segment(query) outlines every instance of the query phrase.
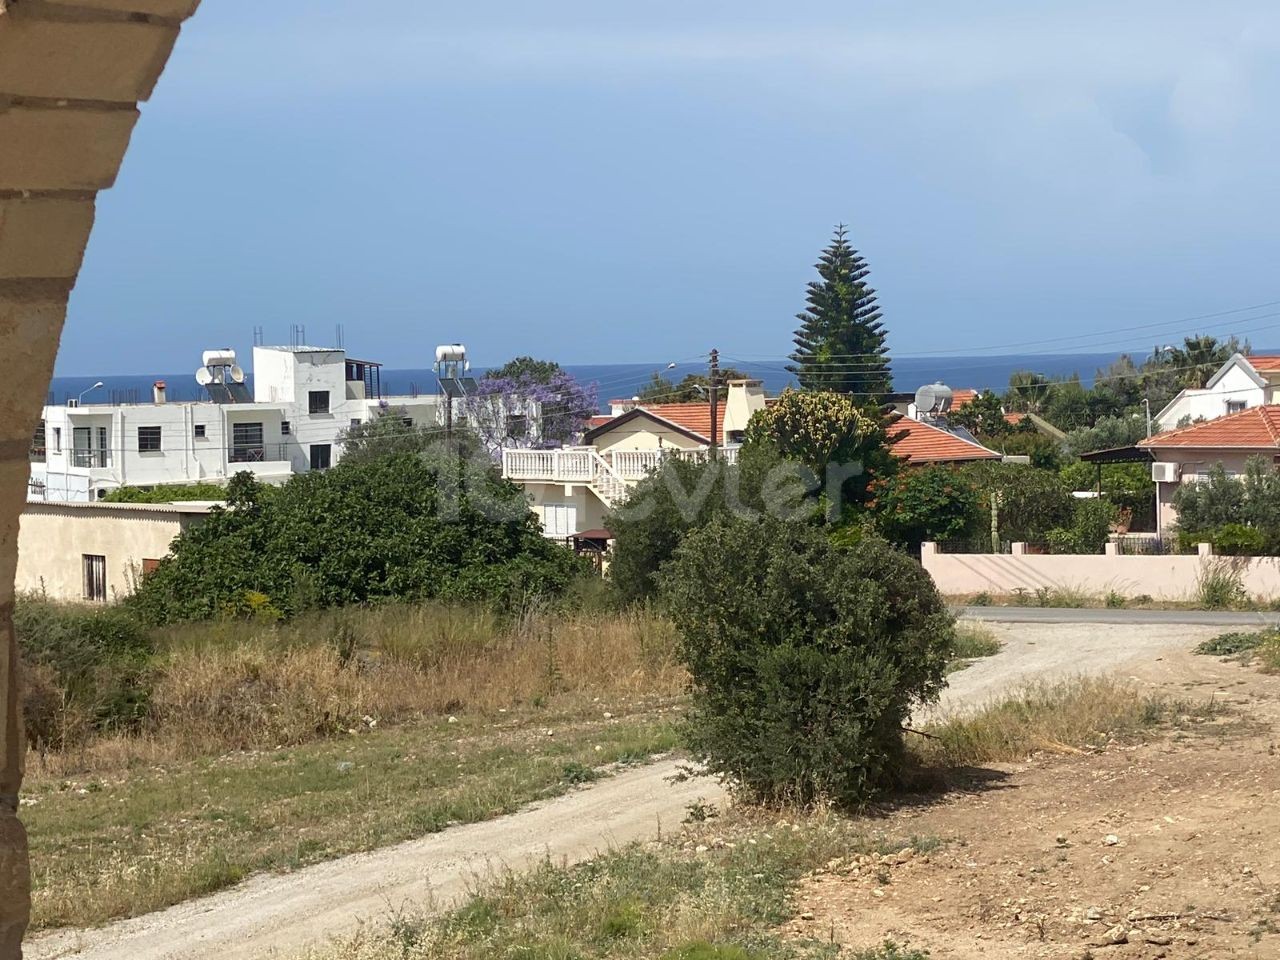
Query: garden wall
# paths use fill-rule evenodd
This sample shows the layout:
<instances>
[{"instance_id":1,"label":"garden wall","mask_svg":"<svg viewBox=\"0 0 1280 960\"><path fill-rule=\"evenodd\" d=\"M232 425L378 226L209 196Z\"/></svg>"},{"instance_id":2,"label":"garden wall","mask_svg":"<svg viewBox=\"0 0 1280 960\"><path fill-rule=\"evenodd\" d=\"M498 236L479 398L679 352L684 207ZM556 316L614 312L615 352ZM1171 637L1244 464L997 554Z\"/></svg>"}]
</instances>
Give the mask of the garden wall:
<instances>
[{"instance_id":1,"label":"garden wall","mask_svg":"<svg viewBox=\"0 0 1280 960\"><path fill-rule=\"evenodd\" d=\"M924 543L921 552L922 563L944 595L955 596L987 593L994 596L1059 589L1103 595L1113 591L1129 599L1144 595L1159 600L1189 600L1195 597L1202 571L1220 564L1238 573L1245 592L1255 598L1280 598L1280 557L1214 557L1208 544L1200 544L1198 555L1117 555L1109 543L1107 555L1043 555L1026 553L1024 544L1014 544L1011 554L940 554L935 543Z\"/></svg>"}]
</instances>

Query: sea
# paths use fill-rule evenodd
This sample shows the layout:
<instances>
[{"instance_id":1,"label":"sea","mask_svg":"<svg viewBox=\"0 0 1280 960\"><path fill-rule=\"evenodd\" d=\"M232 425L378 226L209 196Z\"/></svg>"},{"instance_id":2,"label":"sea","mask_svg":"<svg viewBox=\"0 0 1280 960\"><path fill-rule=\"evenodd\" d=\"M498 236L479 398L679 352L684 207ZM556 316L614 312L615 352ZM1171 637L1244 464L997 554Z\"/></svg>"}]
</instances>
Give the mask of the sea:
<instances>
[{"instance_id":1,"label":"sea","mask_svg":"<svg viewBox=\"0 0 1280 960\"><path fill-rule=\"evenodd\" d=\"M991 389L1001 393L1015 371L1032 370L1052 378L1078 375L1086 387L1092 383L1096 370L1118 359L1118 353L1081 353L986 356L902 356L891 359L896 391L912 392L920 386L940 381L955 389ZM83 403L128 403L151 402L153 382L162 379L166 384L166 397L169 402L207 400L207 395L188 370L181 373L157 373L122 375L54 376L47 402L58 405L83 394ZM669 368L663 363L566 364L564 368L582 383L596 383L602 410L607 410L609 399L634 397L657 372L675 383L690 373L706 373L705 365L685 363ZM421 395L438 392L434 371L428 369L384 369L380 372L383 396ZM724 358L721 366L730 366L763 381L767 392L776 393L796 381L786 370L786 360L741 361ZM483 367L473 372L483 376Z\"/></svg>"}]
</instances>

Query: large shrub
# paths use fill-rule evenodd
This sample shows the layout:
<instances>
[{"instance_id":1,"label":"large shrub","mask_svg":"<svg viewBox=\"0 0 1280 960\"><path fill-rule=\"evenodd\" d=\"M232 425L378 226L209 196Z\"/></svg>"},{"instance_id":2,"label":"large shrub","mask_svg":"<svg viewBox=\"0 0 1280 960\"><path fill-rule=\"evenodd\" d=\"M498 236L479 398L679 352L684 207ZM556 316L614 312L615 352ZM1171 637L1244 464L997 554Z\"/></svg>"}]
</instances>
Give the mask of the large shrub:
<instances>
[{"instance_id":1,"label":"large shrub","mask_svg":"<svg viewBox=\"0 0 1280 960\"><path fill-rule=\"evenodd\" d=\"M331 607L394 600L448 599L517 602L534 595L554 595L563 590L581 566L571 553L544 538L519 489L498 477L494 469L446 455L436 458L401 454L299 475L274 492L243 476L228 487L229 509L218 511L174 541L172 554L145 578L130 603L147 622L166 622L245 614L268 620L310 607Z\"/></svg>"},{"instance_id":2,"label":"large shrub","mask_svg":"<svg viewBox=\"0 0 1280 960\"><path fill-rule=\"evenodd\" d=\"M1173 502L1178 512L1178 527L1185 540L1214 539L1213 533L1225 527L1244 526L1261 534L1262 545L1258 552L1273 553L1280 552L1280 475L1264 457L1252 457L1246 463L1243 474L1238 477L1228 475L1221 463L1212 465L1206 480L1196 483L1183 483L1175 492ZM1250 537L1250 545L1257 539Z\"/></svg>"},{"instance_id":3,"label":"large shrub","mask_svg":"<svg viewBox=\"0 0 1280 960\"><path fill-rule=\"evenodd\" d=\"M975 537L984 525L978 493L971 479L950 465L933 465L924 467L905 469L884 480L873 481L871 489L874 497L870 504L877 528L885 538L894 543L916 547L924 541L944 541Z\"/></svg>"},{"instance_id":4,"label":"large shrub","mask_svg":"<svg viewBox=\"0 0 1280 960\"><path fill-rule=\"evenodd\" d=\"M838 478L841 495L852 501L860 500L871 477L889 475L897 464L886 444L893 431L877 408L860 405L857 397L828 391L799 391L787 389L765 408L752 415L745 432L748 444L770 444L785 458L805 464L823 479Z\"/></svg>"},{"instance_id":5,"label":"large shrub","mask_svg":"<svg viewBox=\"0 0 1280 960\"><path fill-rule=\"evenodd\" d=\"M953 621L930 578L915 561L874 536L863 536L853 550L833 545L822 530L796 523L723 517L688 535L661 576L664 597L681 636L681 650L692 679L693 701L689 723L689 744L715 771L734 780L752 799L807 802L823 796L843 804L861 804L896 773L903 753L903 728L913 708L936 698L954 640Z\"/></svg>"}]
</instances>

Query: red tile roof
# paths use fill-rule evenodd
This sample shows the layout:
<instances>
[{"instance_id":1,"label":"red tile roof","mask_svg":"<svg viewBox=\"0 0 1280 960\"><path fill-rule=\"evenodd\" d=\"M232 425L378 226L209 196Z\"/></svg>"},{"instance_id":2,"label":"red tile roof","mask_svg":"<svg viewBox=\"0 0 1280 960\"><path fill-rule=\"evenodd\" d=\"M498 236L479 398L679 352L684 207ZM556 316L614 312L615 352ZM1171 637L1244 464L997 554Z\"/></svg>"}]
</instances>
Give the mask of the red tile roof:
<instances>
[{"instance_id":1,"label":"red tile roof","mask_svg":"<svg viewBox=\"0 0 1280 960\"><path fill-rule=\"evenodd\" d=\"M589 418L587 422L587 429L593 429L604 425L615 418L611 415L598 415Z\"/></svg>"},{"instance_id":2,"label":"red tile roof","mask_svg":"<svg viewBox=\"0 0 1280 960\"><path fill-rule=\"evenodd\" d=\"M888 428L894 454L912 464L1000 459L1001 454L926 423L902 416Z\"/></svg>"},{"instance_id":3,"label":"red tile roof","mask_svg":"<svg viewBox=\"0 0 1280 960\"><path fill-rule=\"evenodd\" d=\"M977 390L966 388L954 389L952 393L951 410L959 409L976 399L979 394Z\"/></svg>"},{"instance_id":4,"label":"red tile roof","mask_svg":"<svg viewBox=\"0 0 1280 960\"><path fill-rule=\"evenodd\" d=\"M1026 418L1026 414L1019 412L1006 412L1004 416L1005 421L1012 425L1018 425Z\"/></svg>"},{"instance_id":5,"label":"red tile roof","mask_svg":"<svg viewBox=\"0 0 1280 960\"><path fill-rule=\"evenodd\" d=\"M1265 405L1162 433L1139 442L1137 446L1145 448L1177 447L1262 449L1280 447L1280 405Z\"/></svg>"},{"instance_id":6,"label":"red tile roof","mask_svg":"<svg viewBox=\"0 0 1280 960\"><path fill-rule=\"evenodd\" d=\"M1280 355L1250 355L1245 358L1257 371L1266 372L1280 372Z\"/></svg>"},{"instance_id":7,"label":"red tile roof","mask_svg":"<svg viewBox=\"0 0 1280 960\"><path fill-rule=\"evenodd\" d=\"M710 440L711 432L710 404L705 402L688 402L686 403L654 404L639 404L641 408L654 415L670 422L706 440ZM717 429L723 443L723 420L725 404L721 402L717 408Z\"/></svg>"}]
</instances>

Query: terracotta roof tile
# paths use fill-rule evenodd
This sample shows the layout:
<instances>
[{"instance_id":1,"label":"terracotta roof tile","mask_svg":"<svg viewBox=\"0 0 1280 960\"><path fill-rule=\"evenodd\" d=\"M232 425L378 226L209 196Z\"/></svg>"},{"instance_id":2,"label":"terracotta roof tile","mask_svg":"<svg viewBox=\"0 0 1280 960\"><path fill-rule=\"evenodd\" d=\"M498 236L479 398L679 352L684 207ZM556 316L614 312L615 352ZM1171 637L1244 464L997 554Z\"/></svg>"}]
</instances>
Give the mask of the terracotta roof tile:
<instances>
[{"instance_id":1,"label":"terracotta roof tile","mask_svg":"<svg viewBox=\"0 0 1280 960\"><path fill-rule=\"evenodd\" d=\"M959 409L975 400L979 394L977 390L966 388L959 388L952 391L951 410Z\"/></svg>"},{"instance_id":2,"label":"terracotta roof tile","mask_svg":"<svg viewBox=\"0 0 1280 960\"><path fill-rule=\"evenodd\" d=\"M1000 454L929 424L902 416L887 429L892 442L892 450L894 454L912 464L1000 459Z\"/></svg>"},{"instance_id":3,"label":"terracotta roof tile","mask_svg":"<svg viewBox=\"0 0 1280 960\"><path fill-rule=\"evenodd\" d=\"M615 418L611 415L598 415L589 418L587 422L587 429L593 429L604 425Z\"/></svg>"},{"instance_id":4,"label":"terracotta roof tile","mask_svg":"<svg viewBox=\"0 0 1280 960\"><path fill-rule=\"evenodd\" d=\"M1253 366L1255 370L1262 372L1280 372L1280 355L1252 355L1245 358Z\"/></svg>"},{"instance_id":5,"label":"terracotta roof tile","mask_svg":"<svg viewBox=\"0 0 1280 960\"><path fill-rule=\"evenodd\" d=\"M710 404L705 402L689 402L685 403L655 404L640 404L639 406L650 413L677 425L697 435L705 440L709 440L711 431ZM723 420L725 404L720 402L717 409L717 428L720 433L720 442L723 442Z\"/></svg>"},{"instance_id":6,"label":"terracotta roof tile","mask_svg":"<svg viewBox=\"0 0 1280 960\"><path fill-rule=\"evenodd\" d=\"M1280 405L1266 405L1247 409L1243 411L1159 434L1139 442L1136 446L1145 448L1182 447L1205 448L1233 448L1256 449L1280 447Z\"/></svg>"}]
</instances>

